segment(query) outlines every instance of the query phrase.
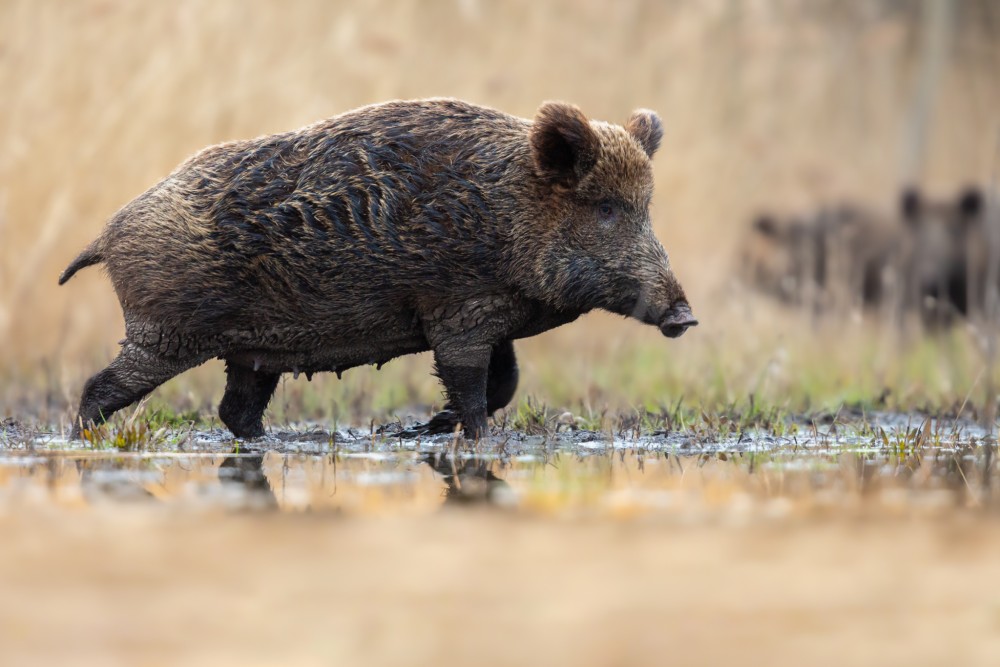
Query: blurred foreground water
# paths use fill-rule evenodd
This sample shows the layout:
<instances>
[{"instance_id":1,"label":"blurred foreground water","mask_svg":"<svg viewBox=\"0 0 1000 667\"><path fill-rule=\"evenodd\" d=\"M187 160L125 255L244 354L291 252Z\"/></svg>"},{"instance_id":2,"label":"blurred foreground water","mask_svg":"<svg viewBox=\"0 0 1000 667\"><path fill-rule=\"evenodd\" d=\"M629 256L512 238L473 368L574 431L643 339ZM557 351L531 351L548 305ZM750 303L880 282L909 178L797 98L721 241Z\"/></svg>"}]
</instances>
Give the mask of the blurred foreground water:
<instances>
[{"instance_id":1,"label":"blurred foreground water","mask_svg":"<svg viewBox=\"0 0 1000 667\"><path fill-rule=\"evenodd\" d=\"M352 431L286 430L255 443L235 443L223 432L184 431L163 436L155 452L104 451L6 425L0 457L0 664L262 664L606 665L717 664L762 665L993 665L1000 652L1000 566L994 440L971 424L927 421L907 415L876 415L861 423L804 426L788 437L749 432L728 436L691 432L636 437L577 431L536 437L512 432L475 448L442 437L419 442Z\"/></svg>"}]
</instances>

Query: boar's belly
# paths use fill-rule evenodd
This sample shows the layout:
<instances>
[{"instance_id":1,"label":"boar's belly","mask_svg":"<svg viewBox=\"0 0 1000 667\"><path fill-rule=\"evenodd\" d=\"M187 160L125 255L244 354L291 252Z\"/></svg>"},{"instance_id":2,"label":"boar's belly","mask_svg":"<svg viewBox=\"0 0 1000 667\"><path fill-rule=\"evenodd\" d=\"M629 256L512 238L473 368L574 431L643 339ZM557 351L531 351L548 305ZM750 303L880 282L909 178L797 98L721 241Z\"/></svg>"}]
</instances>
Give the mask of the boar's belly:
<instances>
[{"instance_id":1,"label":"boar's belly","mask_svg":"<svg viewBox=\"0 0 1000 667\"><path fill-rule=\"evenodd\" d=\"M366 335L344 336L343 332L302 329L296 331L248 332L228 332L219 356L232 362L262 371L282 373L289 372L341 372L350 368L368 364L381 365L399 356L430 350L422 330L377 332Z\"/></svg>"}]
</instances>

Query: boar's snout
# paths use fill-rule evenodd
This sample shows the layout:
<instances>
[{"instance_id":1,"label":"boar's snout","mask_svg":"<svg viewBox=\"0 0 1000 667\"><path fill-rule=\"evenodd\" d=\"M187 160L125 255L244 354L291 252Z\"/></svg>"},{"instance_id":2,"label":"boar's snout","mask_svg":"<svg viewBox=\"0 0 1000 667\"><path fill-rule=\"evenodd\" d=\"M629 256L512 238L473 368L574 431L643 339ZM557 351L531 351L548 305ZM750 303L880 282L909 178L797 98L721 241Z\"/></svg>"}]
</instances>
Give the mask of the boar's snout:
<instances>
[{"instance_id":1,"label":"boar's snout","mask_svg":"<svg viewBox=\"0 0 1000 667\"><path fill-rule=\"evenodd\" d=\"M671 338L675 338L681 335L689 328L698 325L698 321L694 317L688 303L680 303L669 309L659 323L659 328L664 335Z\"/></svg>"}]
</instances>

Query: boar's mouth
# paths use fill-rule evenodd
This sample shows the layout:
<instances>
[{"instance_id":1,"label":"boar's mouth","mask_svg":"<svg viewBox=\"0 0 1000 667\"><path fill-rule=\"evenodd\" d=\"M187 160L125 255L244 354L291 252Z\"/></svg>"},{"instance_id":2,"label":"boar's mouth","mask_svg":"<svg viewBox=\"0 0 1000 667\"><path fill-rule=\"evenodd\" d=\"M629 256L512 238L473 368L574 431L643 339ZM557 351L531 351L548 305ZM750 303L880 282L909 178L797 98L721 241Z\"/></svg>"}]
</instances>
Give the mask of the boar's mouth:
<instances>
[{"instance_id":1,"label":"boar's mouth","mask_svg":"<svg viewBox=\"0 0 1000 667\"><path fill-rule=\"evenodd\" d=\"M671 338L675 338L681 335L689 328L698 325L698 321L694 318L689 305L684 302L670 309L661 320L659 324L659 328L664 335Z\"/></svg>"}]
</instances>

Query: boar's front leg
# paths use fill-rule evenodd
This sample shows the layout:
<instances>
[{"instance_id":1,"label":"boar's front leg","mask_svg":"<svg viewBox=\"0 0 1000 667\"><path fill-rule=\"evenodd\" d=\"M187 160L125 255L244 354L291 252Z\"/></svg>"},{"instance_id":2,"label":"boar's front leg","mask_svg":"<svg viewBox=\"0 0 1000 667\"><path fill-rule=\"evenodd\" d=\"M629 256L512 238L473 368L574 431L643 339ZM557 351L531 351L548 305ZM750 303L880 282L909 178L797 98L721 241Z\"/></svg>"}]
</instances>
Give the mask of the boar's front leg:
<instances>
[{"instance_id":1,"label":"boar's front leg","mask_svg":"<svg viewBox=\"0 0 1000 667\"><path fill-rule=\"evenodd\" d=\"M448 399L448 404L456 415L463 428L465 436L470 439L477 439L488 435L487 418L487 381L492 345L474 344L462 340L440 344L434 350L436 373L444 385Z\"/></svg>"},{"instance_id":2,"label":"boar's front leg","mask_svg":"<svg viewBox=\"0 0 1000 667\"><path fill-rule=\"evenodd\" d=\"M516 357L512 341L506 340L494 346L491 352L487 378L486 401L487 416L491 415L496 411L505 407L509 404L516 390L519 374ZM402 432L401 436L408 437L448 433L452 433L460 423L460 418L455 406L449 401L429 422L415 426Z\"/></svg>"}]
</instances>

